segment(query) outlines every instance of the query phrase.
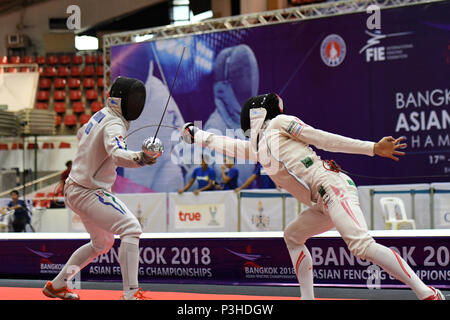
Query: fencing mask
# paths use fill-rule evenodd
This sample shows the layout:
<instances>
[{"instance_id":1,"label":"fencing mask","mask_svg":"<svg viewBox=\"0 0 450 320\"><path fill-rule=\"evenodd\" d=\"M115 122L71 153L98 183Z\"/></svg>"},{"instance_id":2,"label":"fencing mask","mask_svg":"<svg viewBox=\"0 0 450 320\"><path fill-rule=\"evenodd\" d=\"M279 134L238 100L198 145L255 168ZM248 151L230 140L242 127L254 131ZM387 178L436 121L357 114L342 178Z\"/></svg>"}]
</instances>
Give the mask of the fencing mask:
<instances>
[{"instance_id":1,"label":"fencing mask","mask_svg":"<svg viewBox=\"0 0 450 320\"><path fill-rule=\"evenodd\" d=\"M129 121L135 120L139 117L143 110L145 104L146 96L146 92L145 87L143 82L137 79L129 78L120 76L116 79L112 85L110 92L111 97L121 98L121 106L122 114L125 119Z\"/></svg>"},{"instance_id":2,"label":"fencing mask","mask_svg":"<svg viewBox=\"0 0 450 320\"><path fill-rule=\"evenodd\" d=\"M267 110L267 112L265 120L273 119L280 114L283 114L284 112L283 100L277 94L273 93L261 95L249 98L244 104L241 110L241 127L247 137L249 132L250 126L250 109L255 108L263 108Z\"/></svg>"}]
</instances>

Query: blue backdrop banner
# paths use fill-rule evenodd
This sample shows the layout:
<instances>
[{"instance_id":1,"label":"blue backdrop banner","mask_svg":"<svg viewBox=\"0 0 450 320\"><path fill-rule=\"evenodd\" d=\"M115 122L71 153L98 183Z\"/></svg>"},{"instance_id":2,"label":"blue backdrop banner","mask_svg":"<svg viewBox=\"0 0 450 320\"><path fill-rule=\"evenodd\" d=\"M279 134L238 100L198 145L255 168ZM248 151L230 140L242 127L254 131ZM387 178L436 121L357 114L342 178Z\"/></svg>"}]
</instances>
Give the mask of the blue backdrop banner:
<instances>
[{"instance_id":1,"label":"blue backdrop banner","mask_svg":"<svg viewBox=\"0 0 450 320\"><path fill-rule=\"evenodd\" d=\"M398 163L388 159L329 153L317 150L323 158L333 158L346 170L361 175L392 178L381 179L354 177L356 184L417 183L450 181L449 177L434 177L430 176L450 174L450 32L450 1L381 10L379 29L368 29L369 14L361 13L228 31L193 35L153 41L114 46L111 51L112 78L122 75L139 78L146 84L148 96L143 115L131 124L130 132L141 127L158 123L162 114L183 48L187 48L163 124L170 126L179 126L188 121L200 121L203 129L215 129L225 134L226 129L240 128L240 110L244 101L252 95L275 92L283 97L287 114L294 115L313 127L342 135L366 140L377 141L384 136L405 137L408 144L407 155ZM126 169L121 173L125 178L159 192L177 191L190 179L193 168L199 166L180 159L186 150L178 141L178 131L165 126L159 134L167 149L156 165L142 169ZM128 136L129 149L139 149L143 140L155 133L156 127L148 127ZM253 173L255 164L237 164L240 185ZM221 161L213 165L220 179ZM427 177L404 179L413 176Z\"/></svg>"}]
</instances>

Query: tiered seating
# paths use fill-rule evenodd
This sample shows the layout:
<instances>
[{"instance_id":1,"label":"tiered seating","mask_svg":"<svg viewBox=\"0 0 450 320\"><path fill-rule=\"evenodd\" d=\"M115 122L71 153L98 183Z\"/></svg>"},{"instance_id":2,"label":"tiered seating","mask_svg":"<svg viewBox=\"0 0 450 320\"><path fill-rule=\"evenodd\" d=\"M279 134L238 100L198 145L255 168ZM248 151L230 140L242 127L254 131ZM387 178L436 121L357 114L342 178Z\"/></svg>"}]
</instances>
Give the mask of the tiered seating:
<instances>
[{"instance_id":1,"label":"tiered seating","mask_svg":"<svg viewBox=\"0 0 450 320\"><path fill-rule=\"evenodd\" d=\"M84 55L80 54L52 54L37 56L0 56L0 64L13 64L17 65L26 64L37 64L40 76L36 98L35 108L43 110L54 110L57 114L55 125L63 129L66 127L75 128L88 122L91 116L103 107L103 91L105 86L103 76L103 55L98 53L89 53ZM28 72L33 71L31 66L10 66L12 67L0 68L0 72ZM64 132L65 135L70 132Z\"/></svg>"},{"instance_id":2,"label":"tiered seating","mask_svg":"<svg viewBox=\"0 0 450 320\"><path fill-rule=\"evenodd\" d=\"M38 64L40 73L39 88L35 107L38 109L53 109L57 114L55 125L61 127L75 128L88 122L92 115L103 107L102 99L104 86L103 73L103 54L91 53L86 55L74 54L50 54L46 56L26 57L10 57L11 61L31 61ZM0 64L3 61L0 56Z\"/></svg>"}]
</instances>

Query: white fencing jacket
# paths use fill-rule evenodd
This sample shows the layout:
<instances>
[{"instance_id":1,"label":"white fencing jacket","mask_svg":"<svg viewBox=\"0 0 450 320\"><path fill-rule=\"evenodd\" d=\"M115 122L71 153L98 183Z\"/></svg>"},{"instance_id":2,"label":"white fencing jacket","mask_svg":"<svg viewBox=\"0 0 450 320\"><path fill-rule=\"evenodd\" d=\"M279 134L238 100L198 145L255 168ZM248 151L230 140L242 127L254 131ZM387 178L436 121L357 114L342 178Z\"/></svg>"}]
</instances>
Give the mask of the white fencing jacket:
<instances>
[{"instance_id":1,"label":"white fencing jacket","mask_svg":"<svg viewBox=\"0 0 450 320\"><path fill-rule=\"evenodd\" d=\"M126 133L129 128L129 122L121 115L120 99L114 98L108 98L106 106L91 117L90 121L78 130L77 137L79 141L78 150L72 165L72 168L69 175L69 179L86 188L95 189L101 188L106 190L110 190L116 179L116 169L118 166L132 168L141 167L145 165L142 159L142 152L136 152L127 150L127 146L124 140Z\"/></svg>"},{"instance_id":2,"label":"white fencing jacket","mask_svg":"<svg viewBox=\"0 0 450 320\"><path fill-rule=\"evenodd\" d=\"M195 143L215 150L230 156L258 161L276 184L284 188L302 203L310 207L318 198L318 188L330 172L324 168L323 162L313 149L309 147L310 144L327 151L368 155L373 156L374 142L365 141L349 138L319 130L309 126L294 116L280 115L271 120L264 121L267 111L263 108L255 108L250 110L251 130L250 140L246 141L217 135L201 130L196 131L194 139Z\"/></svg>"}]
</instances>

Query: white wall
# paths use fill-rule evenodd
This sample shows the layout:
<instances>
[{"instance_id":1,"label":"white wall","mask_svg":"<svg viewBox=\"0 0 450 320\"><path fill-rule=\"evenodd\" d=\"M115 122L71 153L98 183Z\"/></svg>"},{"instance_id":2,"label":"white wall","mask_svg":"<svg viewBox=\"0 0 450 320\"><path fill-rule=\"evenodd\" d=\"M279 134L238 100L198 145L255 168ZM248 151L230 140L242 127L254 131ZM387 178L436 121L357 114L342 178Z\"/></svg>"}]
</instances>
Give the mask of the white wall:
<instances>
[{"instance_id":1,"label":"white wall","mask_svg":"<svg viewBox=\"0 0 450 320\"><path fill-rule=\"evenodd\" d=\"M24 13L23 25L29 26L22 32L29 36L36 47L38 54L44 54L44 50L43 35L50 32L48 18L64 18L70 16L66 12L68 5L79 5L81 12L81 29L85 29L101 22L144 7L161 2L163 0L135 0L131 1L115 0L54 0L27 7L21 11L17 11L9 14L0 16L0 55L6 55L7 52L4 41L6 35L12 33L16 33L16 26L20 21L21 14Z\"/></svg>"}]
</instances>

